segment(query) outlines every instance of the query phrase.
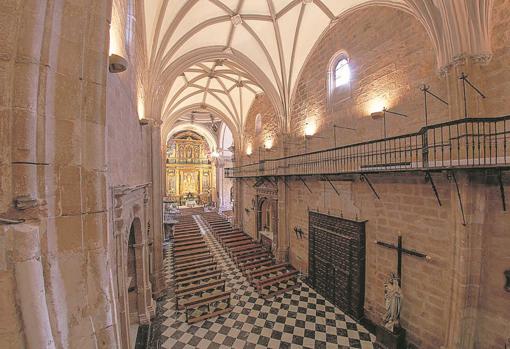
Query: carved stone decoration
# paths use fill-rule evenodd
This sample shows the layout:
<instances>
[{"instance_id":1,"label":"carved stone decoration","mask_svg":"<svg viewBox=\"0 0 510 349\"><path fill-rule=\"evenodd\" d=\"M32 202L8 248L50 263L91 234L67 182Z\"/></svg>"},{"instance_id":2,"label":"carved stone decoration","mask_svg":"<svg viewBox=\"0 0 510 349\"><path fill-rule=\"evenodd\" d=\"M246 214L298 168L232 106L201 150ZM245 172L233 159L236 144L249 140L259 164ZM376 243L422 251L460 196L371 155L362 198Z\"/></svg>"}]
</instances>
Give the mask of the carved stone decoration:
<instances>
[{"instance_id":1,"label":"carved stone decoration","mask_svg":"<svg viewBox=\"0 0 510 349\"><path fill-rule=\"evenodd\" d=\"M152 286L149 273L150 268L147 256L149 255L149 231L148 227L150 218L148 215L152 184L147 183L134 186L122 186L114 187L112 191L114 202L113 208L114 212L113 216L115 245L118 249L118 255L115 266L117 273L117 286L122 326L127 326L134 321L142 324L148 324L154 313L155 304L152 298ZM134 256L134 271L129 269L128 257L131 249ZM130 241L132 229L134 240ZM130 292L137 296L129 297Z\"/></svg>"},{"instance_id":2,"label":"carved stone decoration","mask_svg":"<svg viewBox=\"0 0 510 349\"><path fill-rule=\"evenodd\" d=\"M479 63L486 63L492 58L492 52L490 36L491 20L491 15L493 4L492 0L478 1L464 1L460 2L445 0L429 1L407 0L407 4L424 26L436 49L438 67L442 73L446 73L450 67L469 58ZM463 33L463 35L456 34Z\"/></svg>"}]
</instances>

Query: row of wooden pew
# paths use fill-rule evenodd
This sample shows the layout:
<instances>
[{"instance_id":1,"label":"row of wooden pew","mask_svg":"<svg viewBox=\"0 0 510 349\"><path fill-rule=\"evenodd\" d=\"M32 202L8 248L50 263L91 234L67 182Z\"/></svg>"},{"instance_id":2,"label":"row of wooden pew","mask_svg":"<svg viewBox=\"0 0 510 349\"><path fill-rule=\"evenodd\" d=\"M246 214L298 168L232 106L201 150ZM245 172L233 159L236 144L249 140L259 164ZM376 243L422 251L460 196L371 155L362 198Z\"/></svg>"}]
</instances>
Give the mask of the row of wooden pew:
<instances>
[{"instance_id":1,"label":"row of wooden pew","mask_svg":"<svg viewBox=\"0 0 510 349\"><path fill-rule=\"evenodd\" d=\"M191 215L182 215L173 230L173 262L176 306L178 310L184 310L187 323L193 323L231 311L230 292L225 290L226 279L222 277L222 273L217 264L197 224Z\"/></svg>"},{"instance_id":2,"label":"row of wooden pew","mask_svg":"<svg viewBox=\"0 0 510 349\"><path fill-rule=\"evenodd\" d=\"M229 254L231 258L262 297L268 298L280 293L285 292L297 286L298 271L294 269L287 263L280 263L276 264L271 253L264 248L259 242L255 241L248 235L241 230L233 228L229 222L218 214L214 212L201 214L215 237Z\"/></svg>"}]
</instances>

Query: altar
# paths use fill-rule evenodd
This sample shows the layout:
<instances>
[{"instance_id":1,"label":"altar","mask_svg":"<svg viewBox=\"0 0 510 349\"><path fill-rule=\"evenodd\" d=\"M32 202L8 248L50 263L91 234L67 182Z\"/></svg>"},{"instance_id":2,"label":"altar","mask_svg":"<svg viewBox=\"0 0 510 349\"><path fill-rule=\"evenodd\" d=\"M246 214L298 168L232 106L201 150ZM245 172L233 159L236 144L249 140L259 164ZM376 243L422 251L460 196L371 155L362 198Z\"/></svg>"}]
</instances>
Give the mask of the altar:
<instances>
[{"instance_id":1,"label":"altar","mask_svg":"<svg viewBox=\"0 0 510 349\"><path fill-rule=\"evenodd\" d=\"M208 145L204 138L193 131L183 131L173 136L168 142L167 147L166 170L166 194L181 206L194 207L198 205L208 205L213 201L212 193L215 193L215 167L210 158Z\"/></svg>"}]
</instances>

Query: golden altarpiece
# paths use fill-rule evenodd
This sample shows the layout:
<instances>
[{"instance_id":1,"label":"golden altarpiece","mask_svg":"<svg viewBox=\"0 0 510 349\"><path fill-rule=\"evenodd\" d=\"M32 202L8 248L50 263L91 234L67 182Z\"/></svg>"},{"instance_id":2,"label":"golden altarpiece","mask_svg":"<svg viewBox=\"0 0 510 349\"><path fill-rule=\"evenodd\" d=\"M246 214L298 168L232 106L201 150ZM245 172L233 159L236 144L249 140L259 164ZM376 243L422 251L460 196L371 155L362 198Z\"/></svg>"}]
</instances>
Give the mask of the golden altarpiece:
<instances>
[{"instance_id":1,"label":"golden altarpiece","mask_svg":"<svg viewBox=\"0 0 510 349\"><path fill-rule=\"evenodd\" d=\"M167 196L171 201L181 205L191 206L212 204L212 194L215 193L215 167L211 160L209 146L205 139L197 133L190 131L182 131L173 136L169 141L167 145L166 174L166 180Z\"/></svg>"}]
</instances>

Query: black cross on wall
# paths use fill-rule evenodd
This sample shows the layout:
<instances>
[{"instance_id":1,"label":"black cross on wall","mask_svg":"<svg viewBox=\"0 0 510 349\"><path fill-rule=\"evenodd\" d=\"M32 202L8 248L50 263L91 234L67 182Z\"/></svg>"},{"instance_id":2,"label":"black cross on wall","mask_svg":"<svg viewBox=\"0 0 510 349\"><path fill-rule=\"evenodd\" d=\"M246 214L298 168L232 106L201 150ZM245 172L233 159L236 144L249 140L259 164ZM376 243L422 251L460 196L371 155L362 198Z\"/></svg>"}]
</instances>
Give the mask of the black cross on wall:
<instances>
[{"instance_id":1,"label":"black cross on wall","mask_svg":"<svg viewBox=\"0 0 510 349\"><path fill-rule=\"evenodd\" d=\"M401 286L402 260L402 255L405 254L413 256L420 258L424 258L427 260L431 260L431 257L427 255L417 251L404 248L402 241L402 237L399 233L397 245L395 245L385 242L376 240L375 243L384 247L397 250L397 273L399 282L399 286Z\"/></svg>"}]
</instances>

